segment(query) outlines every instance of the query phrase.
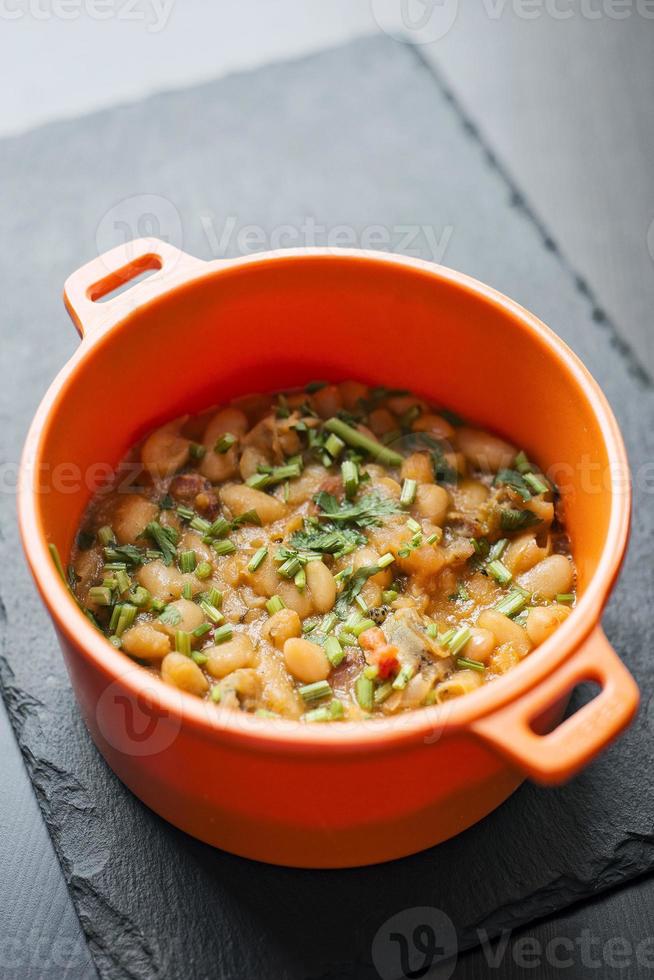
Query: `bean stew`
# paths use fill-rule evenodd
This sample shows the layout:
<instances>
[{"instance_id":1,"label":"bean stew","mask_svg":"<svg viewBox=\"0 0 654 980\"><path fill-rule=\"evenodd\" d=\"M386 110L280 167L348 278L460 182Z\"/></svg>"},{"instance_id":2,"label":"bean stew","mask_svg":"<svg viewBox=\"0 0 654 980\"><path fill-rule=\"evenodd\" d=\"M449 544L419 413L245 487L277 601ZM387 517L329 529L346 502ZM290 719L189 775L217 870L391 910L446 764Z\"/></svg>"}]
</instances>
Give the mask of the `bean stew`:
<instances>
[{"instance_id":1,"label":"bean stew","mask_svg":"<svg viewBox=\"0 0 654 980\"><path fill-rule=\"evenodd\" d=\"M519 663L569 616L575 600L575 575L557 489L522 450L411 393L349 381L338 384L315 382L298 391L245 397L196 417L175 419L149 435L127 458L136 474L129 487L114 485L98 494L86 511L73 552L67 580L80 606L112 645L167 683L205 700L218 710L240 711L313 723L382 717L459 697L493 681Z\"/></svg>"}]
</instances>

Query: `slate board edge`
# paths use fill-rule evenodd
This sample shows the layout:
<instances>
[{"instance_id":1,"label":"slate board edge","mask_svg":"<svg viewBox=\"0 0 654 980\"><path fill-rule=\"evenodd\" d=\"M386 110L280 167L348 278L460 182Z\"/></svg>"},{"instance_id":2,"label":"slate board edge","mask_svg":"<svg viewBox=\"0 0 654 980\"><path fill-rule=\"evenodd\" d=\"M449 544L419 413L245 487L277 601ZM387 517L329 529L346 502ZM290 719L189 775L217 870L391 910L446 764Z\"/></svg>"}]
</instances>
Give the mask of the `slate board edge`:
<instances>
[{"instance_id":1,"label":"slate board edge","mask_svg":"<svg viewBox=\"0 0 654 980\"><path fill-rule=\"evenodd\" d=\"M520 211L525 219L534 226L545 248L553 253L568 277L573 281L576 291L581 294L590 306L593 321L608 333L611 345L623 359L631 376L644 387L650 389L654 382L632 347L622 336L614 321L603 308L593 287L576 270L547 229L547 225L530 204L520 190L508 167L499 160L480 127L465 108L434 63L423 54L419 46L407 41L408 46L418 62L430 75L444 98L451 106L462 127L472 141L479 145L488 165L502 180L510 193L510 206Z\"/></svg>"},{"instance_id":2,"label":"slate board edge","mask_svg":"<svg viewBox=\"0 0 654 980\"><path fill-rule=\"evenodd\" d=\"M94 958L105 955L111 961L111 951L106 949L95 932L90 917L81 912L78 898L91 897L102 904L104 911L128 932L134 932L133 924L113 908L91 887L86 879L79 879L71 872L70 863L59 847L59 823L54 819L48 793L48 774L52 767L48 761L35 757L22 733L28 720L38 725L38 701L13 684L13 673L7 661L0 657L0 684L12 726L80 921ZM517 209L535 228L545 248L553 252L566 275L571 278L576 289L590 306L593 321L608 332L611 345L622 357L631 377L642 387L652 389L652 381L628 343L624 341L614 323L602 309L592 288L575 270L549 234L545 225L523 196L505 166L500 163L475 122L462 107L453 91L432 64L423 57L415 45L408 45L418 62L430 75L467 134L482 152L489 167L499 175L509 191L509 206ZM527 899L497 909L489 936L495 936L569 907L579 901L604 892L639 875L644 851L654 850L654 835L650 838L629 841L618 861L610 865L612 872L601 889L588 890L588 882L576 878L567 881L572 898L563 904L547 899L555 894L558 880L535 892ZM334 980L347 977L361 978L371 968L368 962L333 963L329 972L314 976L313 980ZM461 937L460 948L461 952L479 945L476 929L485 929L483 920ZM0 598L0 625L4 634L6 612ZM533 918L524 913L531 905L541 910ZM162 95L153 95L142 102L157 100ZM232 73L239 76L251 72ZM543 914L543 905L549 910Z\"/></svg>"}]
</instances>

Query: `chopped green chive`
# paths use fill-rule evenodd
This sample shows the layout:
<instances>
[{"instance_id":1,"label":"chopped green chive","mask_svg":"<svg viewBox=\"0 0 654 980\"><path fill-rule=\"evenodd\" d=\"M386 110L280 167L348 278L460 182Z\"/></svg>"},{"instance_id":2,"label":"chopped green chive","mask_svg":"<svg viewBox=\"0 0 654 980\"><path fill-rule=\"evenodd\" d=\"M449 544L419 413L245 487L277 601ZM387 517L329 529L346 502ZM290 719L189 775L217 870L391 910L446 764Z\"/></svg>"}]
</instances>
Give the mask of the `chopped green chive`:
<instances>
[{"instance_id":1,"label":"chopped green chive","mask_svg":"<svg viewBox=\"0 0 654 980\"><path fill-rule=\"evenodd\" d=\"M114 531L110 526L106 525L98 529L97 536L101 546L106 547L116 542Z\"/></svg>"},{"instance_id":2,"label":"chopped green chive","mask_svg":"<svg viewBox=\"0 0 654 980\"><path fill-rule=\"evenodd\" d=\"M191 653L192 660L200 667L205 666L208 660L208 656L200 651L195 651Z\"/></svg>"},{"instance_id":3,"label":"chopped green chive","mask_svg":"<svg viewBox=\"0 0 654 980\"><path fill-rule=\"evenodd\" d=\"M392 604L398 597L399 593L393 589L392 589L382 591L382 602L387 605Z\"/></svg>"},{"instance_id":4,"label":"chopped green chive","mask_svg":"<svg viewBox=\"0 0 654 980\"><path fill-rule=\"evenodd\" d=\"M515 470L524 475L532 470L532 465L528 459L524 451L520 451L516 456L514 463Z\"/></svg>"},{"instance_id":5,"label":"chopped green chive","mask_svg":"<svg viewBox=\"0 0 654 980\"><path fill-rule=\"evenodd\" d=\"M359 472L357 464L351 460L345 460L341 466L341 474L346 496L348 499L352 499L356 494L359 484Z\"/></svg>"},{"instance_id":6,"label":"chopped green chive","mask_svg":"<svg viewBox=\"0 0 654 980\"><path fill-rule=\"evenodd\" d=\"M270 616L271 616L278 612L282 609L285 608L285 604L282 598L278 595L274 595L266 601L266 608Z\"/></svg>"},{"instance_id":7,"label":"chopped green chive","mask_svg":"<svg viewBox=\"0 0 654 980\"><path fill-rule=\"evenodd\" d=\"M224 618L223 614L216 608L216 606L205 600L204 600L199 603L200 608L208 620L214 624L218 624L222 622Z\"/></svg>"},{"instance_id":8,"label":"chopped green chive","mask_svg":"<svg viewBox=\"0 0 654 980\"><path fill-rule=\"evenodd\" d=\"M472 635L470 628L466 626L463 626L456 630L447 643L448 648L452 656L455 656L463 649L470 639Z\"/></svg>"},{"instance_id":9,"label":"chopped green chive","mask_svg":"<svg viewBox=\"0 0 654 980\"><path fill-rule=\"evenodd\" d=\"M321 632L326 635L330 633L335 626L338 621L338 616L333 612L326 615L322 621L321 626Z\"/></svg>"},{"instance_id":10,"label":"chopped green chive","mask_svg":"<svg viewBox=\"0 0 654 980\"><path fill-rule=\"evenodd\" d=\"M197 531L202 534L208 534L210 530L211 526L210 522L198 515L194 514L190 521L189 525L192 529Z\"/></svg>"},{"instance_id":11,"label":"chopped green chive","mask_svg":"<svg viewBox=\"0 0 654 980\"><path fill-rule=\"evenodd\" d=\"M223 537L230 529L230 523L225 518L221 516L212 523L208 524L205 534L211 538L216 538Z\"/></svg>"},{"instance_id":12,"label":"chopped green chive","mask_svg":"<svg viewBox=\"0 0 654 980\"><path fill-rule=\"evenodd\" d=\"M294 576L294 583L299 591L303 591L306 587L307 582L305 570L303 566Z\"/></svg>"},{"instance_id":13,"label":"chopped green chive","mask_svg":"<svg viewBox=\"0 0 654 980\"><path fill-rule=\"evenodd\" d=\"M165 610L166 604L164 600L157 598L152 599L151 607L153 612L161 613Z\"/></svg>"},{"instance_id":14,"label":"chopped green chive","mask_svg":"<svg viewBox=\"0 0 654 980\"><path fill-rule=\"evenodd\" d=\"M212 627L209 623L202 623L192 631L192 636L198 639L200 639L210 632Z\"/></svg>"},{"instance_id":15,"label":"chopped green chive","mask_svg":"<svg viewBox=\"0 0 654 980\"><path fill-rule=\"evenodd\" d=\"M402 485L400 497L400 505L405 508L410 507L415 501L417 489L417 481L414 479L405 479Z\"/></svg>"},{"instance_id":16,"label":"chopped green chive","mask_svg":"<svg viewBox=\"0 0 654 980\"><path fill-rule=\"evenodd\" d=\"M246 485L253 489L262 490L268 486L270 482L268 473L254 473L245 481Z\"/></svg>"},{"instance_id":17,"label":"chopped green chive","mask_svg":"<svg viewBox=\"0 0 654 980\"><path fill-rule=\"evenodd\" d=\"M392 467L399 467L402 463L403 456L360 432L340 419L334 417L324 422L324 428L328 431L337 435L346 443L354 448L365 451L380 463Z\"/></svg>"},{"instance_id":18,"label":"chopped green chive","mask_svg":"<svg viewBox=\"0 0 654 980\"><path fill-rule=\"evenodd\" d=\"M112 603L112 591L109 587L103 586L89 588L88 596L91 601L96 604L102 606L110 606Z\"/></svg>"},{"instance_id":19,"label":"chopped green chive","mask_svg":"<svg viewBox=\"0 0 654 980\"><path fill-rule=\"evenodd\" d=\"M210 700L214 703L219 703L221 699L222 692L219 683L212 686L210 694Z\"/></svg>"},{"instance_id":20,"label":"chopped green chive","mask_svg":"<svg viewBox=\"0 0 654 980\"><path fill-rule=\"evenodd\" d=\"M469 669L481 672L485 671L485 665L481 662L466 658L461 657L456 659L456 665L458 669Z\"/></svg>"},{"instance_id":21,"label":"chopped green chive","mask_svg":"<svg viewBox=\"0 0 654 980\"><path fill-rule=\"evenodd\" d=\"M300 461L279 466L268 471L260 472L254 474L245 481L246 485L252 488L261 490L292 478L299 477L301 473L301 464Z\"/></svg>"},{"instance_id":22,"label":"chopped green chive","mask_svg":"<svg viewBox=\"0 0 654 980\"><path fill-rule=\"evenodd\" d=\"M546 482L537 475L533 473L526 473L523 478L531 490L536 494L541 494L549 491L549 487Z\"/></svg>"},{"instance_id":23,"label":"chopped green chive","mask_svg":"<svg viewBox=\"0 0 654 980\"><path fill-rule=\"evenodd\" d=\"M393 685L391 681L386 681L385 683L377 687L374 692L373 699L375 704L382 704L393 692Z\"/></svg>"},{"instance_id":24,"label":"chopped green chive","mask_svg":"<svg viewBox=\"0 0 654 980\"><path fill-rule=\"evenodd\" d=\"M374 703L374 682L362 673L358 677L355 683L355 696L357 701L361 708L367 711L371 711Z\"/></svg>"},{"instance_id":25,"label":"chopped green chive","mask_svg":"<svg viewBox=\"0 0 654 980\"><path fill-rule=\"evenodd\" d=\"M330 722L342 718L344 714L344 709L342 703L335 698L327 705L322 705L317 708L307 712L303 716L303 721L310 723Z\"/></svg>"},{"instance_id":26,"label":"chopped green chive","mask_svg":"<svg viewBox=\"0 0 654 980\"><path fill-rule=\"evenodd\" d=\"M197 460L201 460L205 456L206 452L206 447L198 443L191 443L189 449L189 453L192 459Z\"/></svg>"},{"instance_id":27,"label":"chopped green chive","mask_svg":"<svg viewBox=\"0 0 654 980\"><path fill-rule=\"evenodd\" d=\"M332 667L336 667L343 661L345 654L342 648L341 644L336 636L332 635L326 638L323 648L326 655Z\"/></svg>"},{"instance_id":28,"label":"chopped green chive","mask_svg":"<svg viewBox=\"0 0 654 980\"><path fill-rule=\"evenodd\" d=\"M124 631L132 626L135 620L138 611L136 607L129 603L124 603L117 607L120 611L117 622L113 631L118 637L121 637Z\"/></svg>"},{"instance_id":29,"label":"chopped green chive","mask_svg":"<svg viewBox=\"0 0 654 980\"><path fill-rule=\"evenodd\" d=\"M236 550L236 546L233 541L226 539L222 539L217 541L212 541L212 546L215 552L219 556L225 556L234 553Z\"/></svg>"},{"instance_id":30,"label":"chopped green chive","mask_svg":"<svg viewBox=\"0 0 654 980\"><path fill-rule=\"evenodd\" d=\"M188 550L180 553L178 557L179 568L182 573L192 573L195 569L197 565L197 557L194 550Z\"/></svg>"},{"instance_id":31,"label":"chopped green chive","mask_svg":"<svg viewBox=\"0 0 654 980\"><path fill-rule=\"evenodd\" d=\"M368 665L364 668L363 673L365 677L371 680L375 680L379 674L379 670L378 666L374 665Z\"/></svg>"},{"instance_id":32,"label":"chopped green chive","mask_svg":"<svg viewBox=\"0 0 654 980\"><path fill-rule=\"evenodd\" d=\"M273 711L267 709L259 708L254 713L256 717L267 719L279 719L281 716L277 713Z\"/></svg>"},{"instance_id":33,"label":"chopped green chive","mask_svg":"<svg viewBox=\"0 0 654 980\"><path fill-rule=\"evenodd\" d=\"M352 627L351 631L355 637L359 638L361 634L367 630L372 628L376 625L373 619L365 618Z\"/></svg>"},{"instance_id":34,"label":"chopped green chive","mask_svg":"<svg viewBox=\"0 0 654 980\"><path fill-rule=\"evenodd\" d=\"M430 638L436 640L438 637L438 629L435 623L430 623L425 627L425 631Z\"/></svg>"},{"instance_id":35,"label":"chopped green chive","mask_svg":"<svg viewBox=\"0 0 654 980\"><path fill-rule=\"evenodd\" d=\"M220 626L214 631L213 638L213 642L217 645L232 639L233 635L233 629L231 624L226 623L226 624Z\"/></svg>"},{"instance_id":36,"label":"chopped green chive","mask_svg":"<svg viewBox=\"0 0 654 980\"><path fill-rule=\"evenodd\" d=\"M268 553L267 547L263 546L256 551L248 563L247 567L250 572L255 572L260 566L265 559Z\"/></svg>"},{"instance_id":37,"label":"chopped green chive","mask_svg":"<svg viewBox=\"0 0 654 980\"><path fill-rule=\"evenodd\" d=\"M338 583L348 578L352 575L354 571L353 566L347 566L333 576L335 581Z\"/></svg>"},{"instance_id":38,"label":"chopped green chive","mask_svg":"<svg viewBox=\"0 0 654 980\"><path fill-rule=\"evenodd\" d=\"M394 681L392 683L392 688L395 690L404 690L416 672L414 665L405 664L407 665L402 666Z\"/></svg>"},{"instance_id":39,"label":"chopped green chive","mask_svg":"<svg viewBox=\"0 0 654 980\"><path fill-rule=\"evenodd\" d=\"M132 583L129 576L125 570L116 570L115 576L117 590L121 595L130 588Z\"/></svg>"},{"instance_id":40,"label":"chopped green chive","mask_svg":"<svg viewBox=\"0 0 654 980\"><path fill-rule=\"evenodd\" d=\"M217 588L213 587L203 595L203 599L211 605L216 607L216 609L220 609L223 601L223 595Z\"/></svg>"},{"instance_id":41,"label":"chopped green chive","mask_svg":"<svg viewBox=\"0 0 654 980\"><path fill-rule=\"evenodd\" d=\"M220 454L224 454L237 442L236 436L228 432L221 435L214 446L214 451Z\"/></svg>"},{"instance_id":42,"label":"chopped green chive","mask_svg":"<svg viewBox=\"0 0 654 980\"><path fill-rule=\"evenodd\" d=\"M378 559L377 564L378 568L383 569L387 568L391 564L395 561L395 557L389 552L383 555Z\"/></svg>"},{"instance_id":43,"label":"chopped green chive","mask_svg":"<svg viewBox=\"0 0 654 980\"><path fill-rule=\"evenodd\" d=\"M422 529L420 524L413 518L409 518L406 523L407 528L414 534L421 533Z\"/></svg>"},{"instance_id":44,"label":"chopped green chive","mask_svg":"<svg viewBox=\"0 0 654 980\"><path fill-rule=\"evenodd\" d=\"M108 637L109 642L117 649L121 649L122 643L121 637L114 635Z\"/></svg>"},{"instance_id":45,"label":"chopped green chive","mask_svg":"<svg viewBox=\"0 0 654 980\"><path fill-rule=\"evenodd\" d=\"M487 573L501 585L507 585L512 579L512 574L506 566L499 560L492 560L486 567Z\"/></svg>"},{"instance_id":46,"label":"chopped green chive","mask_svg":"<svg viewBox=\"0 0 654 980\"><path fill-rule=\"evenodd\" d=\"M178 630L175 634L175 650L188 656L191 656L191 636L189 632Z\"/></svg>"},{"instance_id":47,"label":"chopped green chive","mask_svg":"<svg viewBox=\"0 0 654 980\"><path fill-rule=\"evenodd\" d=\"M178 516L185 520L191 521L195 516L195 511L191 508L184 505L181 505L176 508L176 512Z\"/></svg>"},{"instance_id":48,"label":"chopped green chive","mask_svg":"<svg viewBox=\"0 0 654 980\"><path fill-rule=\"evenodd\" d=\"M212 565L206 561L202 561L196 566L195 570L195 574L198 579L204 580L210 577L212 573Z\"/></svg>"},{"instance_id":49,"label":"chopped green chive","mask_svg":"<svg viewBox=\"0 0 654 980\"><path fill-rule=\"evenodd\" d=\"M521 612L525 607L529 599L529 594L521 590L514 589L495 606L495 610L511 618Z\"/></svg>"},{"instance_id":50,"label":"chopped green chive","mask_svg":"<svg viewBox=\"0 0 654 980\"><path fill-rule=\"evenodd\" d=\"M504 538L495 542L490 548L488 555L488 561L491 562L501 558L505 551L508 544L508 539Z\"/></svg>"},{"instance_id":51,"label":"chopped green chive","mask_svg":"<svg viewBox=\"0 0 654 980\"><path fill-rule=\"evenodd\" d=\"M567 593L563 594L557 594L555 597L555 601L560 604L570 604L574 603L575 599L575 595L572 593Z\"/></svg>"},{"instance_id":52,"label":"chopped green chive","mask_svg":"<svg viewBox=\"0 0 654 980\"><path fill-rule=\"evenodd\" d=\"M325 442L325 450L335 461L341 453L345 447L344 441L340 438L336 434L332 433Z\"/></svg>"},{"instance_id":53,"label":"chopped green chive","mask_svg":"<svg viewBox=\"0 0 654 980\"><path fill-rule=\"evenodd\" d=\"M141 586L137 586L129 595L130 602L139 608L143 608L150 602L151 596L148 590Z\"/></svg>"},{"instance_id":54,"label":"chopped green chive","mask_svg":"<svg viewBox=\"0 0 654 980\"><path fill-rule=\"evenodd\" d=\"M322 680L299 687L298 692L304 701L311 701L320 699L332 695L332 688L326 680Z\"/></svg>"},{"instance_id":55,"label":"chopped green chive","mask_svg":"<svg viewBox=\"0 0 654 980\"><path fill-rule=\"evenodd\" d=\"M182 589L182 597L190 602L193 598L193 590L191 582L184 582Z\"/></svg>"},{"instance_id":56,"label":"chopped green chive","mask_svg":"<svg viewBox=\"0 0 654 980\"><path fill-rule=\"evenodd\" d=\"M231 525L234 529L242 524L251 524L261 526L262 522L260 517L256 509L251 509L244 512L233 519ZM218 521L214 523L217 525Z\"/></svg>"}]
</instances>

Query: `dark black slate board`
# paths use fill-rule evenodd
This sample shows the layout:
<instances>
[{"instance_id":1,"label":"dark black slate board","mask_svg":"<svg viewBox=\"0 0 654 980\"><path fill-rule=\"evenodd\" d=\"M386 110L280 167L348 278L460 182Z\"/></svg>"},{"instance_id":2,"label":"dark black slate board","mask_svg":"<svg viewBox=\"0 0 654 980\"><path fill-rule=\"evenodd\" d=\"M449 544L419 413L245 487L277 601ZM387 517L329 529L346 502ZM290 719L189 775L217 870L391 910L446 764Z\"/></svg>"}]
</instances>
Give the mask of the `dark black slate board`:
<instances>
[{"instance_id":1,"label":"dark black slate board","mask_svg":"<svg viewBox=\"0 0 654 980\"><path fill-rule=\"evenodd\" d=\"M339 872L294 871L258 865L211 849L183 835L146 810L109 772L84 731L49 624L24 568L16 561L17 537L10 493L2 494L3 650L0 673L5 700L101 977L207 977L291 980L377 976L370 957L373 936L389 916L424 905L443 909L457 925L461 948L477 943L480 927L491 933L525 922L654 867L654 778L649 768L654 710L648 705L654 672L650 647L653 526L651 501L654 400L651 384L504 174L475 128L411 48L377 37L317 56L52 126L3 143L0 164L6 227L0 246L4 344L11 366L0 392L5 486L10 485L28 421L47 384L75 346L75 335L59 302L61 284L69 272L125 235L120 220L131 221L132 235L156 231L203 258L213 257L223 228L260 225L268 236L280 224L350 225L358 233L373 225L387 228L392 246L434 257L423 231L408 245L405 225L429 226L449 239L443 260L501 288L541 316L584 358L612 401L625 433L637 482L634 536L624 574L605 618L607 633L638 678L644 694L644 707L629 734L565 788L547 791L527 784L485 821L437 849L386 866ZM402 928L412 928L418 914L408 911ZM229 239L227 255L240 250L235 234Z\"/></svg>"}]
</instances>

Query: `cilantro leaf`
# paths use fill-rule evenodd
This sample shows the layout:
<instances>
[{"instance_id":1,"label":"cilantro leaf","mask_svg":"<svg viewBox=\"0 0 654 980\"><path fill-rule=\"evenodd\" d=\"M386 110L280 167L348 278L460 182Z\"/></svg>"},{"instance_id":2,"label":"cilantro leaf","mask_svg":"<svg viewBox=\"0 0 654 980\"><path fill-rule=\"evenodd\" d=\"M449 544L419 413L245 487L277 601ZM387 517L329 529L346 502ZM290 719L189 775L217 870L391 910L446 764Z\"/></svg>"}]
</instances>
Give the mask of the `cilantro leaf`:
<instances>
[{"instance_id":1,"label":"cilantro leaf","mask_svg":"<svg viewBox=\"0 0 654 980\"><path fill-rule=\"evenodd\" d=\"M378 565L371 565L369 566L363 566L356 570L348 579L335 604L334 609L340 619L346 619L349 613L349 607L358 595L369 578L377 573L381 570Z\"/></svg>"},{"instance_id":2,"label":"cilantro leaf","mask_svg":"<svg viewBox=\"0 0 654 980\"><path fill-rule=\"evenodd\" d=\"M366 539L361 532L353 528L340 528L327 520L322 526L315 527L305 522L304 529L294 532L290 538L290 543L295 549L334 555L340 552L348 552L365 543Z\"/></svg>"},{"instance_id":3,"label":"cilantro leaf","mask_svg":"<svg viewBox=\"0 0 654 980\"><path fill-rule=\"evenodd\" d=\"M374 492L365 495L356 503L346 502L339 504L337 498L325 491L320 491L313 499L321 511L320 518L325 518L334 523L349 523L358 528L380 525L383 517L402 512L398 502L390 498L385 498Z\"/></svg>"},{"instance_id":4,"label":"cilantro leaf","mask_svg":"<svg viewBox=\"0 0 654 980\"><path fill-rule=\"evenodd\" d=\"M161 552L162 552L164 564L169 566L173 562L176 552L176 546L178 539L178 533L174 528L165 526L153 521L146 526L144 533L151 537Z\"/></svg>"},{"instance_id":5,"label":"cilantro leaf","mask_svg":"<svg viewBox=\"0 0 654 980\"><path fill-rule=\"evenodd\" d=\"M541 519L532 511L513 508L506 508L501 510L500 515L500 524L502 530L509 533L525 529L541 523Z\"/></svg>"},{"instance_id":6,"label":"cilantro leaf","mask_svg":"<svg viewBox=\"0 0 654 980\"><path fill-rule=\"evenodd\" d=\"M530 490L521 473L516 470L508 468L503 468L498 471L495 477L494 485L507 485L517 492L526 501L530 500L532 495Z\"/></svg>"}]
</instances>

